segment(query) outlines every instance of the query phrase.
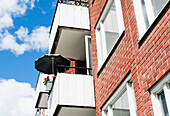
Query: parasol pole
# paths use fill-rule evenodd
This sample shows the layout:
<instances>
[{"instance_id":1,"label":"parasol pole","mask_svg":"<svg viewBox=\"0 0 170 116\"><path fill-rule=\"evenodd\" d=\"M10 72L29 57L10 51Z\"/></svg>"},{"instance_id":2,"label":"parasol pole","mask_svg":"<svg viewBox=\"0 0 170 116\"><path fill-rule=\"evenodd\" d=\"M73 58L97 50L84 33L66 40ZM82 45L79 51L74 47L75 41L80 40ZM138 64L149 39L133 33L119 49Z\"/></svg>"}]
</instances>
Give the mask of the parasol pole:
<instances>
[{"instance_id":1,"label":"parasol pole","mask_svg":"<svg viewBox=\"0 0 170 116\"><path fill-rule=\"evenodd\" d=\"M56 75L53 73L55 73L54 70L54 57L50 58L52 59L52 74Z\"/></svg>"},{"instance_id":2,"label":"parasol pole","mask_svg":"<svg viewBox=\"0 0 170 116\"><path fill-rule=\"evenodd\" d=\"M54 74L52 82L52 88L54 86L54 82L55 80L54 76L57 76L55 74L54 67L55 69L54 62L54 57L50 58L52 59L52 74Z\"/></svg>"}]
</instances>

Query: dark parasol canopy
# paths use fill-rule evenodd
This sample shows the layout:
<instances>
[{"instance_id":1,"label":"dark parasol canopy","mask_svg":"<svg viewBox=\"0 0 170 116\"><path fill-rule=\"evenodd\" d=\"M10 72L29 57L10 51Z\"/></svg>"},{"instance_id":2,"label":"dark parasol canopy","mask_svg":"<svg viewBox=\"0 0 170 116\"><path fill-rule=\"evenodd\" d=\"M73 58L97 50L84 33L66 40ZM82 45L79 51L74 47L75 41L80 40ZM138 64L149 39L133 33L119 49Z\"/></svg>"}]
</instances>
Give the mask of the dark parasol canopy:
<instances>
[{"instance_id":1,"label":"dark parasol canopy","mask_svg":"<svg viewBox=\"0 0 170 116\"><path fill-rule=\"evenodd\" d=\"M70 66L70 60L58 54L48 54L44 55L45 56L39 58L39 59L35 61L35 67L37 70L46 74L52 74L56 75L58 70L59 73L60 72L65 72L65 71L69 69L67 68L58 67L60 66L58 65Z\"/></svg>"}]
</instances>

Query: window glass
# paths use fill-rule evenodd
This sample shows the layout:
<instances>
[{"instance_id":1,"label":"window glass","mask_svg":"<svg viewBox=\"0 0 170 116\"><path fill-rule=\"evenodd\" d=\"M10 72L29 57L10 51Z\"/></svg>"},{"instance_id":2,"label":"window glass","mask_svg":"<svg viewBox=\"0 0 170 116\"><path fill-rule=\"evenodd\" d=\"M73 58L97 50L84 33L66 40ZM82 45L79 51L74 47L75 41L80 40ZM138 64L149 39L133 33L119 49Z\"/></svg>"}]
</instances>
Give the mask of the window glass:
<instances>
[{"instance_id":1,"label":"window glass","mask_svg":"<svg viewBox=\"0 0 170 116\"><path fill-rule=\"evenodd\" d=\"M154 10L154 14L156 17L163 8L169 0L151 0L152 2L152 3Z\"/></svg>"},{"instance_id":2,"label":"window glass","mask_svg":"<svg viewBox=\"0 0 170 116\"><path fill-rule=\"evenodd\" d=\"M130 116L130 114L129 110L123 109L113 109L113 116Z\"/></svg>"},{"instance_id":3,"label":"window glass","mask_svg":"<svg viewBox=\"0 0 170 116\"><path fill-rule=\"evenodd\" d=\"M164 116L169 116L168 110L165 97L164 91L163 91L158 95L159 97L159 99L161 103L164 114Z\"/></svg>"},{"instance_id":4,"label":"window glass","mask_svg":"<svg viewBox=\"0 0 170 116\"><path fill-rule=\"evenodd\" d=\"M115 0L112 4L112 5L105 19L103 24L104 24L105 37L106 43L106 47L107 53L108 55L115 44L119 36L119 31L117 17L117 13L115 4Z\"/></svg>"},{"instance_id":5,"label":"window glass","mask_svg":"<svg viewBox=\"0 0 170 116\"><path fill-rule=\"evenodd\" d=\"M141 5L143 10L142 10L145 22L146 30L149 26L149 22L147 14L146 7L144 0L141 0Z\"/></svg>"},{"instance_id":6,"label":"window glass","mask_svg":"<svg viewBox=\"0 0 170 116\"><path fill-rule=\"evenodd\" d=\"M122 13L121 4L120 0L109 0L107 4L105 9L104 10L98 23L96 29L96 38L97 46L98 64L98 68L100 69L102 65L108 56L118 40L120 36L124 30L124 26L123 17Z\"/></svg>"},{"instance_id":7,"label":"window glass","mask_svg":"<svg viewBox=\"0 0 170 116\"><path fill-rule=\"evenodd\" d=\"M139 32L140 37L143 37L144 33L146 33L147 30L154 21L157 16L158 16L161 11L169 1L170 0L133 0L135 11L135 13L137 21Z\"/></svg>"},{"instance_id":8,"label":"window glass","mask_svg":"<svg viewBox=\"0 0 170 116\"><path fill-rule=\"evenodd\" d=\"M106 111L105 112L106 116L109 116L108 110Z\"/></svg>"},{"instance_id":9,"label":"window glass","mask_svg":"<svg viewBox=\"0 0 170 116\"><path fill-rule=\"evenodd\" d=\"M127 93L127 91L125 91L117 100L112 107L113 109L113 116L130 116L130 112L128 100Z\"/></svg>"}]
</instances>

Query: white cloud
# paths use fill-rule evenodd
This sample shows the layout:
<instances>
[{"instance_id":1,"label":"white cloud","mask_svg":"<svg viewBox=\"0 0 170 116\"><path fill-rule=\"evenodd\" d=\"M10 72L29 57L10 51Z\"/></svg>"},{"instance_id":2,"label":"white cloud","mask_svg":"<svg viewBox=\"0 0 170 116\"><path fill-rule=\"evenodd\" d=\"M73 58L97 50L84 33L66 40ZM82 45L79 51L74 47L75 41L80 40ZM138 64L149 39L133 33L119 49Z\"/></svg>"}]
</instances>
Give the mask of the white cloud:
<instances>
[{"instance_id":1,"label":"white cloud","mask_svg":"<svg viewBox=\"0 0 170 116\"><path fill-rule=\"evenodd\" d=\"M20 55L24 53L26 51L35 50L39 51L40 50L44 51L48 49L48 37L49 27L47 27L41 26L34 29L31 34L27 34L29 33L28 29L21 26L19 30L15 32L16 36L12 35L11 35L6 29L4 33L0 35L0 51L5 50L9 50L15 54L16 55ZM20 43L17 42L20 41Z\"/></svg>"},{"instance_id":2,"label":"white cloud","mask_svg":"<svg viewBox=\"0 0 170 116\"><path fill-rule=\"evenodd\" d=\"M31 10L35 5L34 4L35 0L31 0ZM36 0L38 1L40 0Z\"/></svg>"},{"instance_id":3,"label":"white cloud","mask_svg":"<svg viewBox=\"0 0 170 116\"><path fill-rule=\"evenodd\" d=\"M18 37L21 41L25 38L27 38L29 32L27 28L24 28L22 25L19 30L14 33L17 34Z\"/></svg>"},{"instance_id":4,"label":"white cloud","mask_svg":"<svg viewBox=\"0 0 170 116\"><path fill-rule=\"evenodd\" d=\"M46 14L46 11L44 10L43 9L42 14Z\"/></svg>"},{"instance_id":5,"label":"white cloud","mask_svg":"<svg viewBox=\"0 0 170 116\"><path fill-rule=\"evenodd\" d=\"M32 88L30 84L26 83L16 82L14 79L4 80L1 79L0 82L0 88L1 92L0 101L0 115L3 116L31 116L35 115L35 98L36 94L34 89Z\"/></svg>"},{"instance_id":6,"label":"white cloud","mask_svg":"<svg viewBox=\"0 0 170 116\"><path fill-rule=\"evenodd\" d=\"M10 15L9 14L5 14L2 16L0 16L0 33L4 27L5 28L12 27L13 25L13 21Z\"/></svg>"},{"instance_id":7,"label":"white cloud","mask_svg":"<svg viewBox=\"0 0 170 116\"><path fill-rule=\"evenodd\" d=\"M34 5L35 0L0 0L0 26L1 24L0 28L0 32L1 32L3 28L6 28L10 27L14 25L13 22L12 16L13 17L19 17L25 14L25 13L28 8L31 9L35 6Z\"/></svg>"},{"instance_id":8,"label":"white cloud","mask_svg":"<svg viewBox=\"0 0 170 116\"><path fill-rule=\"evenodd\" d=\"M51 28L42 26L40 27L36 27L38 28L34 29L30 35L30 38L28 38L24 41L28 43L29 43L30 47L33 47L30 49L36 49L38 52L38 50L42 50L43 51L48 49L48 40L49 42L48 38L49 34L49 29Z\"/></svg>"},{"instance_id":9,"label":"white cloud","mask_svg":"<svg viewBox=\"0 0 170 116\"><path fill-rule=\"evenodd\" d=\"M27 45L25 44L21 44L21 45L16 42L16 38L12 35L6 30L4 34L0 35L0 39L1 37L0 42L0 51L5 50L11 50L11 52L15 53L17 55L23 54L27 47Z\"/></svg>"},{"instance_id":10,"label":"white cloud","mask_svg":"<svg viewBox=\"0 0 170 116\"><path fill-rule=\"evenodd\" d=\"M57 5L56 1L56 0L52 2L52 7L56 7L56 3Z\"/></svg>"},{"instance_id":11,"label":"white cloud","mask_svg":"<svg viewBox=\"0 0 170 116\"><path fill-rule=\"evenodd\" d=\"M38 51L41 50L43 51L48 49L48 37L49 27L47 27L41 26L37 27L29 33L29 31L27 27L25 27L21 26L18 30L19 31L14 32L14 35L10 33L9 33L8 29L13 28L15 28L15 26L13 22L13 18L23 16L26 12L27 9L32 9L34 6L35 0L0 0L0 41L0 51L5 50L9 50L15 54L16 55L20 55L24 53L25 51L36 50ZM36 0L37 2L40 0Z\"/></svg>"},{"instance_id":12,"label":"white cloud","mask_svg":"<svg viewBox=\"0 0 170 116\"><path fill-rule=\"evenodd\" d=\"M40 7L37 7L41 10L42 14L46 14L46 11Z\"/></svg>"}]
</instances>

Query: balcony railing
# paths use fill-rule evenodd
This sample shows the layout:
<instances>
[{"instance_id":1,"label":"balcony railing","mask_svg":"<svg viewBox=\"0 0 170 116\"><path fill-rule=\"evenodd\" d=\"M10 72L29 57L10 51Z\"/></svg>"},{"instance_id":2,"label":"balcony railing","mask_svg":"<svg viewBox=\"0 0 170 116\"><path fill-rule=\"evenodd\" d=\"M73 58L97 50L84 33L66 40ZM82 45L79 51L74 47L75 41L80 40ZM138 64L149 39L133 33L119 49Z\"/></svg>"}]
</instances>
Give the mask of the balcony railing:
<instances>
[{"instance_id":1,"label":"balcony railing","mask_svg":"<svg viewBox=\"0 0 170 116\"><path fill-rule=\"evenodd\" d=\"M72 5L81 6L88 7L89 6L88 1L89 0L59 0L59 3L67 4Z\"/></svg>"},{"instance_id":2,"label":"balcony railing","mask_svg":"<svg viewBox=\"0 0 170 116\"><path fill-rule=\"evenodd\" d=\"M55 79L53 87L50 93L49 92L48 106L48 110L49 116L51 116L59 113L59 111L61 115L59 116L65 116L67 115L62 115L64 111L69 112L69 108L71 108L74 113L79 113L83 110L80 108L91 108L84 112L83 116L90 116L92 115L88 115L90 110L90 112L96 111L95 110L95 102L94 91L94 87L93 76L87 75L73 74L61 73L57 73L57 75ZM60 110L60 108L64 109L66 110ZM73 116L79 116L77 115L70 115ZM94 115L91 116L94 116L95 114L94 112ZM65 107L66 106L68 107Z\"/></svg>"},{"instance_id":3,"label":"balcony railing","mask_svg":"<svg viewBox=\"0 0 170 116\"><path fill-rule=\"evenodd\" d=\"M58 72L60 72L60 70L64 70L65 73L67 71L65 70L72 68L78 70L76 71L81 70L85 70L82 72L88 72L85 74L89 75L93 75L92 70L92 68L80 67L67 66L61 65L57 65L58 69ZM77 74L79 74L78 72Z\"/></svg>"}]
</instances>

